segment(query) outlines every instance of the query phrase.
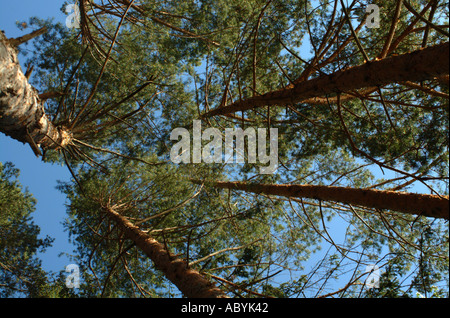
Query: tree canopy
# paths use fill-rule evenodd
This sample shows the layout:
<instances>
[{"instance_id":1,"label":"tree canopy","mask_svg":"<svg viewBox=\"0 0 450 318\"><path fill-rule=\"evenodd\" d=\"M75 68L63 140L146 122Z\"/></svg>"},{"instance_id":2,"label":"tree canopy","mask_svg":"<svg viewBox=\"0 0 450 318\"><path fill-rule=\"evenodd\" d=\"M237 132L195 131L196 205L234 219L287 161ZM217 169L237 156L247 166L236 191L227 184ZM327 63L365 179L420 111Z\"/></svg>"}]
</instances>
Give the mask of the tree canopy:
<instances>
[{"instance_id":1,"label":"tree canopy","mask_svg":"<svg viewBox=\"0 0 450 318\"><path fill-rule=\"evenodd\" d=\"M66 294L47 278L33 258L36 249L48 246L50 241L36 239L36 228L26 221L33 208L33 199L10 180L14 173L11 167L0 171L0 215L2 236L4 252L17 248L32 271L28 272L19 264L1 261L0 291L10 297L17 289L32 297L46 295L43 290L52 290L60 296L99 297L177 297L195 295L226 297L448 297L448 141L449 93L448 2L440 0L388 0L376 2L379 14L366 10L372 1L253 0L249 1L176 1L79 0L79 29L33 17L27 24L40 31L26 65L34 68L31 76L19 75L39 90L22 104L42 110L28 126L13 116L15 93L5 89L0 92L0 131L29 144L44 161L64 163L72 173L72 181L58 185L68 198L66 230L76 247L72 260L81 267L82 283L79 289ZM264 131L277 128L277 170L271 174L261 173L262 161L251 162L251 150L244 151L244 163L215 162L173 163L170 150L177 141L169 138L175 128L184 128L190 138L196 134L194 120L201 119L202 129L215 128L225 140L226 129ZM6 54L13 56L20 39L3 40ZM274 145L266 134L257 146ZM28 234L18 241L14 239L24 225ZM205 134L200 141L202 148L213 139ZM56 134L43 133L43 120ZM13 191L19 198L10 202L6 191ZM376 288L367 284L376 274ZM379 27L372 27L370 18L379 21ZM242 143L250 149L250 137ZM188 156L196 156L193 147Z\"/></svg>"}]
</instances>

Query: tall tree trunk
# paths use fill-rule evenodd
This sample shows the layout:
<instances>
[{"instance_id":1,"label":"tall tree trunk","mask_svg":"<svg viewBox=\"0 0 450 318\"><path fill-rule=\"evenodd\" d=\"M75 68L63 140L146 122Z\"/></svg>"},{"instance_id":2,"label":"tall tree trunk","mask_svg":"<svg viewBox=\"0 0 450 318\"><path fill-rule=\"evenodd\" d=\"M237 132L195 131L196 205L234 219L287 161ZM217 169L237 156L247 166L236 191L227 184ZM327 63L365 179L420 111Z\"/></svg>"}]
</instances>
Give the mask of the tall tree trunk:
<instances>
[{"instance_id":1,"label":"tall tree trunk","mask_svg":"<svg viewBox=\"0 0 450 318\"><path fill-rule=\"evenodd\" d=\"M154 263L157 269L163 272L168 279L177 286L184 296L191 298L227 298L227 295L220 289L216 287L213 283L209 281L197 271L189 268L187 262L178 258L173 258L167 250L164 245L160 243L134 225L129 220L118 213L114 207L104 207L104 212L110 218L115 221L118 226L124 231L125 236L133 241Z\"/></svg>"},{"instance_id":2,"label":"tall tree trunk","mask_svg":"<svg viewBox=\"0 0 450 318\"><path fill-rule=\"evenodd\" d=\"M331 186L303 185L286 185L264 184L253 184L238 182L208 182L206 183L218 188L233 189L260 194L275 195L289 197L308 198L352 204L371 208L386 209L405 213L437 218L449 219L449 199L447 195L442 197L435 195L421 194L391 191L368 189L360 189ZM200 184L204 181L192 180L195 183Z\"/></svg>"},{"instance_id":3,"label":"tall tree trunk","mask_svg":"<svg viewBox=\"0 0 450 318\"><path fill-rule=\"evenodd\" d=\"M323 75L313 79L295 84L293 87L270 92L262 95L253 97L225 106L214 109L204 114L202 117L209 117L219 115L223 115L252 109L268 105L287 105L300 102L317 97L322 97L332 94L348 92L359 89L385 85L392 83L397 83L407 81L421 81L443 76L449 74L449 41L442 44L426 48L409 53L391 57L342 70L329 75Z\"/></svg>"},{"instance_id":4,"label":"tall tree trunk","mask_svg":"<svg viewBox=\"0 0 450 318\"><path fill-rule=\"evenodd\" d=\"M37 90L30 85L27 78L23 73L18 60L17 51L15 46L31 38L26 36L21 38L8 40L4 34L0 31L0 131L16 140L29 144L34 152L38 156L42 154L40 148L45 149L54 149L58 147L67 145L71 139L70 133L59 127L55 127L46 114L44 110L43 103L39 97ZM41 33L39 32L33 32L33 37Z\"/></svg>"}]
</instances>

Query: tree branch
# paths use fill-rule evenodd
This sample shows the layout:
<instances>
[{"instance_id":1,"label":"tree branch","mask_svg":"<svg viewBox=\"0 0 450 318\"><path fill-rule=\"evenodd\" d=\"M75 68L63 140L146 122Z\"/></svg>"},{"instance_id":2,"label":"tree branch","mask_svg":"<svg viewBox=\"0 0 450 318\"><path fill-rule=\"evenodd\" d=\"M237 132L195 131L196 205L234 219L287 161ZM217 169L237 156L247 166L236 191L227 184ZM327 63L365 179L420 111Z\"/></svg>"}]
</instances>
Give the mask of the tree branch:
<instances>
[{"instance_id":1,"label":"tree branch","mask_svg":"<svg viewBox=\"0 0 450 318\"><path fill-rule=\"evenodd\" d=\"M421 81L441 76L449 73L449 42L408 53L379 60L342 70L329 75L322 75L316 78L296 84L290 88L285 88L258 96L239 101L227 106L216 108L202 115L203 118L219 115L223 115L253 109L264 106L271 105L283 106L301 102L311 98L330 95L370 87L388 85L386 84L408 81Z\"/></svg>"}]
</instances>

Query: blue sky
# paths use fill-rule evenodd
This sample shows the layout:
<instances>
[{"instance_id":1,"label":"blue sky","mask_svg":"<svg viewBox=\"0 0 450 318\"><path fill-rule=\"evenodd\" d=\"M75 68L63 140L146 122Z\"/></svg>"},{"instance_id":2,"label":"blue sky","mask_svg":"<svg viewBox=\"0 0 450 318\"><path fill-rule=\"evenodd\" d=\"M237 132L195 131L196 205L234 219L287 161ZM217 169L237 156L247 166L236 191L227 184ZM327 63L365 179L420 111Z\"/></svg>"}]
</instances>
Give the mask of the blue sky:
<instances>
[{"instance_id":1,"label":"blue sky","mask_svg":"<svg viewBox=\"0 0 450 318\"><path fill-rule=\"evenodd\" d=\"M67 257L57 257L61 253L71 253L73 248L68 242L68 233L64 232L61 224L66 216L65 195L56 190L57 180L66 181L70 180L70 173L66 167L45 163L35 156L30 147L12 139L0 133L0 162L13 162L16 168L20 169L19 182L30 191L37 200L36 210L34 214L34 221L41 229L41 237L49 236L55 239L53 244L41 258L44 270L57 272L64 269L70 262ZM0 9L0 29L4 31L7 37L17 37L32 32L30 28L20 31L16 25L16 21L28 21L30 17L36 16L40 18L46 18L55 17L56 21L64 22L66 17L60 10L64 1L58 0L22 0L18 1L2 1ZM23 69L24 57L18 56Z\"/></svg>"}]
</instances>

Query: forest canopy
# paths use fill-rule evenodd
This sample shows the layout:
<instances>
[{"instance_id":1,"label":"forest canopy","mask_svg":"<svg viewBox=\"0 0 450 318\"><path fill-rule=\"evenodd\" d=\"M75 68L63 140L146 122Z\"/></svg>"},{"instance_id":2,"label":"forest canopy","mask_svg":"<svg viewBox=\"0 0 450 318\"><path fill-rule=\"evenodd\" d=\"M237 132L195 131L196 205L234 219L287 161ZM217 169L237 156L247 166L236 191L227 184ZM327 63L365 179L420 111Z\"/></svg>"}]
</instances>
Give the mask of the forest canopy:
<instances>
[{"instance_id":1,"label":"forest canopy","mask_svg":"<svg viewBox=\"0 0 450 318\"><path fill-rule=\"evenodd\" d=\"M60 10L69 14L66 24L35 17L18 25L27 35L16 39L0 32L0 132L29 146L43 162L64 164L73 178L57 187L68 199L65 228L76 249L69 252L81 275L79 289L67 288L63 274L44 273L35 252L51 245L51 239L37 240L38 228L28 219L36 200L13 179L18 173L11 163L0 165L0 292L3 297L223 297L350 298L393 297L449 297L448 227L449 113L449 12L446 0L317 1L301 0L214 0L180 1L84 0L64 3ZM276 171L266 171L269 156L276 159ZM29 54L17 57L25 44ZM174 154L190 160L174 161Z\"/></svg>"}]
</instances>

